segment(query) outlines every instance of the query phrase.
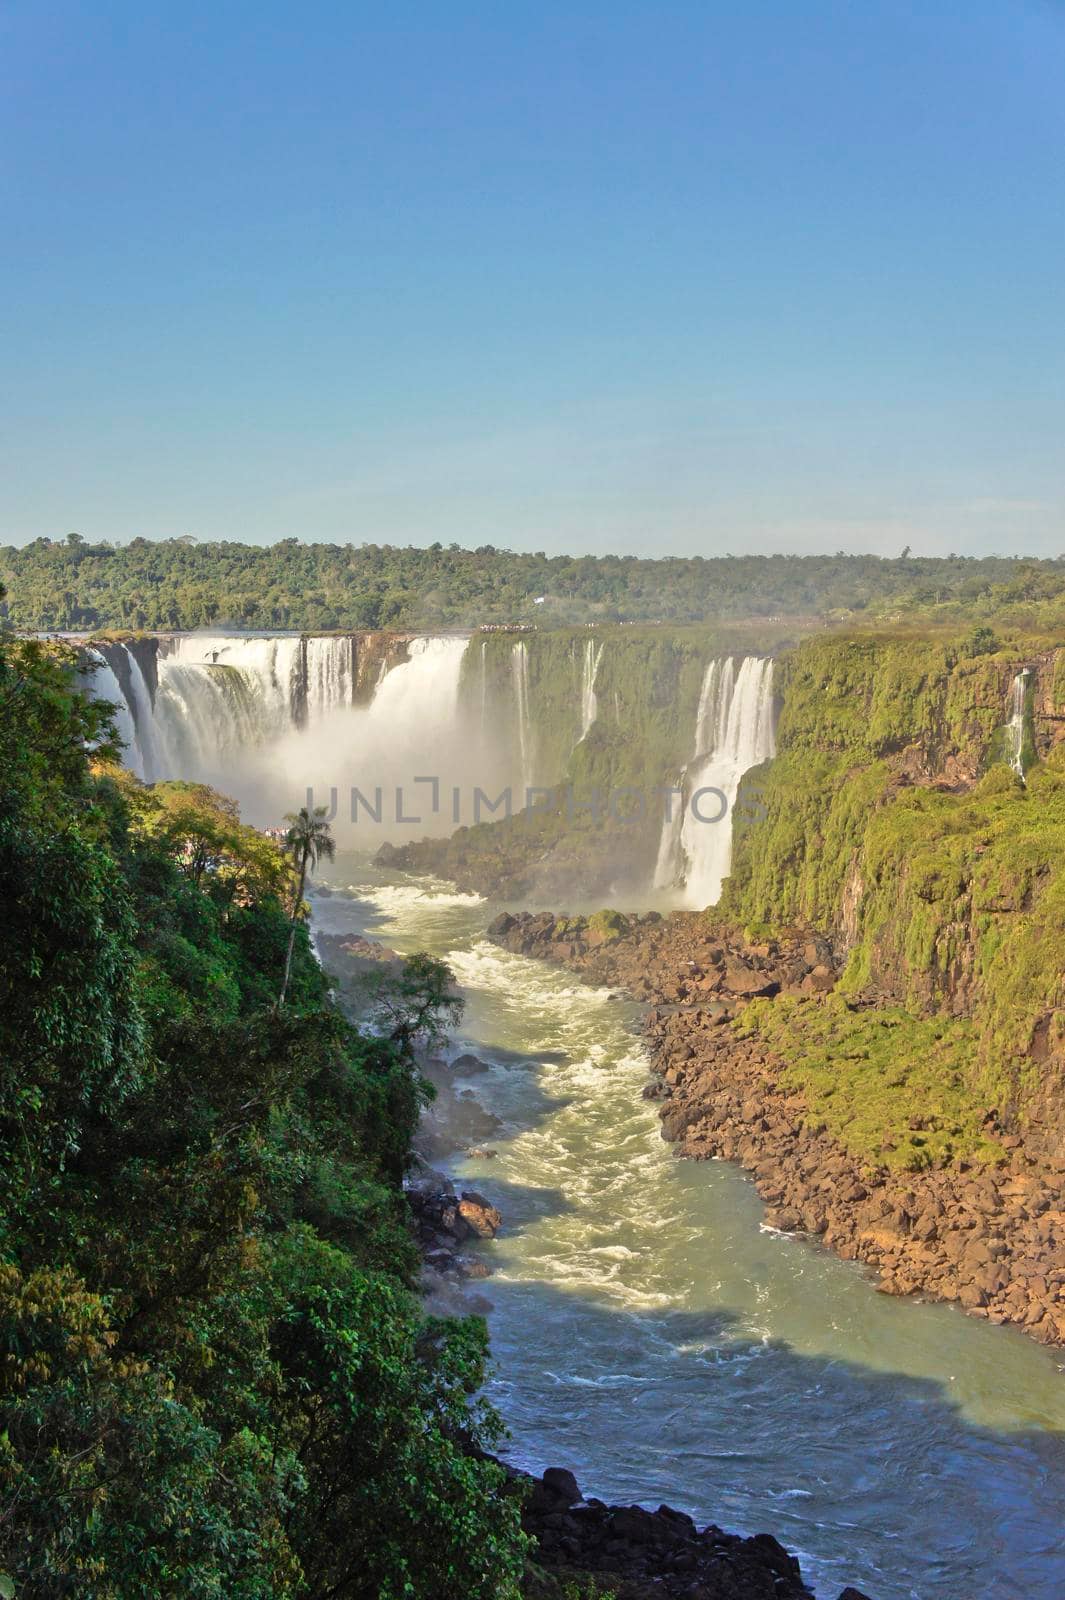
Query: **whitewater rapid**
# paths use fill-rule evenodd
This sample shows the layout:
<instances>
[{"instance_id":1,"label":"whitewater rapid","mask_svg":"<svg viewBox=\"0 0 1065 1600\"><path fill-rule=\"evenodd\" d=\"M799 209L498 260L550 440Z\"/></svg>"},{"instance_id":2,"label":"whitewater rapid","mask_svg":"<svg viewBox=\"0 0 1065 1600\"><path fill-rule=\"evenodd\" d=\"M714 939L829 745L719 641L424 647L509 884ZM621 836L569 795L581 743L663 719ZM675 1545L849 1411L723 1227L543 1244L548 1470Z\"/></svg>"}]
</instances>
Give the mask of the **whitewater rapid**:
<instances>
[{"instance_id":1,"label":"whitewater rapid","mask_svg":"<svg viewBox=\"0 0 1065 1600\"><path fill-rule=\"evenodd\" d=\"M499 949L483 937L494 907L439 883L400 881L351 857L336 865L337 894L314 900L316 924L325 932L357 931L404 951L427 947L452 962L468 1007L450 1055L471 1051L488 1067L457 1084L500 1121L489 1156L452 1157L455 1179L485 1194L505 1216L501 1235L479 1249L493 1274L484 1284L495 1369L489 1392L513 1432L509 1455L522 1466L568 1465L590 1492L612 1500L668 1503L744 1532L771 1531L798 1554L821 1595L833 1596L849 1580L880 1600L1008 1600L1065 1593L1059 1531L1065 1521L1065 1382L1055 1357L1018 1333L983 1325L943 1305L923 1305L878 1294L863 1272L809 1243L768 1231L754 1186L730 1164L678 1161L660 1138L657 1115L641 1093L649 1069L631 1005L555 969Z\"/></svg>"}]
</instances>

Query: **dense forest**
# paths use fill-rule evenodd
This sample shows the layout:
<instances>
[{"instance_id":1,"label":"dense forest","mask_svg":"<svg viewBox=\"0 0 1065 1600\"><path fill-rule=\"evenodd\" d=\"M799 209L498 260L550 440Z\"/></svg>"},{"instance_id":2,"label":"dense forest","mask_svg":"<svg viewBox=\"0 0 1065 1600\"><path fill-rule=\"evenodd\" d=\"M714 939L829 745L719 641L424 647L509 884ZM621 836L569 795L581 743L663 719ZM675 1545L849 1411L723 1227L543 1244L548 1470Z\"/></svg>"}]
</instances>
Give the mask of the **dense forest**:
<instances>
[{"instance_id":1,"label":"dense forest","mask_svg":"<svg viewBox=\"0 0 1065 1600\"><path fill-rule=\"evenodd\" d=\"M960 615L1016 615L1029 623L1065 611L1065 562L1015 558L914 558L908 550L892 561L870 556L738 556L651 559L515 553L486 546L475 549L306 544L290 538L272 546L135 539L128 544L90 543L71 533L65 540L38 539L23 547L0 547L0 581L9 587L8 612L14 626L32 630L183 629L213 626L310 631L441 626L467 627L491 622L682 621L793 616L836 618L859 614L889 620L901 615L953 621Z\"/></svg>"},{"instance_id":2,"label":"dense forest","mask_svg":"<svg viewBox=\"0 0 1065 1600\"><path fill-rule=\"evenodd\" d=\"M388 1028L356 1028L337 1011L309 945L293 862L208 788L175 782L147 789L119 767L107 710L76 693L72 652L0 639L0 1183L0 1595L89 1600L281 1600L282 1596L468 1599L515 1594L523 1547L516 1502L503 1492L503 1470L482 1454L497 1432L494 1416L475 1400L486 1352L483 1323L426 1319L412 1290L418 1264L401 1189L411 1132L427 1091L415 1064L414 1043L454 1013L447 969L427 957L411 958L387 998ZM279 1004L289 945L292 974Z\"/></svg>"}]
</instances>

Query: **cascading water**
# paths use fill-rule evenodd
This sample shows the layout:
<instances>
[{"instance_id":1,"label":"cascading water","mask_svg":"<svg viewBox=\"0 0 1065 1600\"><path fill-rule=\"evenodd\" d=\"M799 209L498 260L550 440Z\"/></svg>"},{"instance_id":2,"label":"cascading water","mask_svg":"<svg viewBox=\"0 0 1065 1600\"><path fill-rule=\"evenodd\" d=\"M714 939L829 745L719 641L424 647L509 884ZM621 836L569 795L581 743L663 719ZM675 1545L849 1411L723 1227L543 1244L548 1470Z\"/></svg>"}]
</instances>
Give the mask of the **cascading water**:
<instances>
[{"instance_id":1,"label":"cascading water","mask_svg":"<svg viewBox=\"0 0 1065 1600\"><path fill-rule=\"evenodd\" d=\"M305 714L309 720L341 706L353 704L356 685L356 660L354 642L351 638L309 637L304 642L303 674Z\"/></svg>"},{"instance_id":2,"label":"cascading water","mask_svg":"<svg viewBox=\"0 0 1065 1600\"><path fill-rule=\"evenodd\" d=\"M185 770L191 753L198 752L201 759L212 750L226 752L278 736L302 719L307 705L304 641L298 637L252 638L187 635L161 641L156 716L171 773ZM349 653L349 640L315 640L315 644Z\"/></svg>"},{"instance_id":3,"label":"cascading water","mask_svg":"<svg viewBox=\"0 0 1065 1600\"><path fill-rule=\"evenodd\" d=\"M516 704L518 738L521 774L522 803L526 792L532 783L532 733L530 717L528 651L524 640L517 640L512 649L512 671Z\"/></svg>"},{"instance_id":4,"label":"cascading water","mask_svg":"<svg viewBox=\"0 0 1065 1600\"><path fill-rule=\"evenodd\" d=\"M466 639L418 638L408 642L406 663L385 656L369 704L356 704L360 665L352 637L181 635L161 638L142 668L140 645L111 642L93 650L98 667L96 693L115 702L129 766L148 781L178 777L200 781L235 796L256 820L274 822L313 789L323 799L348 795L353 785L369 796L405 788L405 800L383 806L402 827L436 831L502 814L485 806L475 812L474 785L495 796L510 786L514 809L537 779L537 742L531 692L531 645L523 638L510 644L510 694L497 702L489 679L487 641L481 640L464 677L474 692L457 693ZM654 879L657 889L683 889L687 904L707 904L716 899L731 858L731 821L702 822L692 813L691 796L700 788L717 788L730 810L742 772L772 751L771 664L753 656L741 664L728 657L710 662L704 675L684 783L685 803L663 828ZM577 645L574 721L579 720L581 742L599 717L597 683L605 644L587 637ZM410 803L419 779L438 780L432 813ZM461 815L441 795L457 782L466 790Z\"/></svg>"},{"instance_id":5,"label":"cascading water","mask_svg":"<svg viewBox=\"0 0 1065 1600\"><path fill-rule=\"evenodd\" d=\"M704 760L718 741L722 716L726 715L734 677L734 663L730 656L723 661L716 658L709 663L704 674L697 711L695 733L691 757L682 775L682 790L688 774L700 760ZM675 794L664 820L653 878L653 889L670 890L681 882L684 876L684 863L681 847L683 796L679 806Z\"/></svg>"},{"instance_id":6,"label":"cascading water","mask_svg":"<svg viewBox=\"0 0 1065 1600\"><path fill-rule=\"evenodd\" d=\"M584 646L582 665L581 692L581 730L578 742L583 742L597 718L598 708L595 685L604 646L602 642L597 643L591 639L587 639Z\"/></svg>"},{"instance_id":7,"label":"cascading water","mask_svg":"<svg viewBox=\"0 0 1065 1600\"><path fill-rule=\"evenodd\" d=\"M1008 760L1015 773L1024 781L1025 708L1029 675L1028 669L1023 669L1014 677L1011 692L1010 709L1011 713L1006 728L1006 747Z\"/></svg>"},{"instance_id":8,"label":"cascading water","mask_svg":"<svg viewBox=\"0 0 1065 1600\"><path fill-rule=\"evenodd\" d=\"M181 635L159 639L155 693L150 690L135 647L114 641L88 652L97 665L92 693L117 705L116 724L127 750L127 764L147 781L195 774L214 781L243 751L286 735L293 726L310 725L353 701L356 677L354 642L348 637L250 639L230 636Z\"/></svg>"},{"instance_id":9,"label":"cascading water","mask_svg":"<svg viewBox=\"0 0 1065 1600\"><path fill-rule=\"evenodd\" d=\"M737 670L732 658L710 662L704 677L697 714L693 756L682 777L683 802L664 821L653 881L655 889L667 890L683 884L685 904L696 908L716 904L731 864L732 838L732 811L743 774L774 754L772 703L773 663L769 658L746 657Z\"/></svg>"},{"instance_id":10,"label":"cascading water","mask_svg":"<svg viewBox=\"0 0 1065 1600\"><path fill-rule=\"evenodd\" d=\"M116 725L126 748L126 764L148 781L171 777L203 782L237 798L251 820L272 823L304 802L308 788L314 789L316 804L336 798L338 823L348 820L351 788L357 787L370 802L355 817L365 824L380 813L380 839L399 815L412 821L429 800L421 832L441 831L451 812L441 798L448 785L470 775L457 770L464 742L459 731L458 688L465 638L416 638L407 645L408 659L390 667L386 657L369 705L354 705L357 671L354 642L350 637L256 638L192 635L160 639L157 688L153 699L133 649L109 643L105 650L120 653L117 672L100 649L89 649L96 664L92 693L117 704Z\"/></svg>"},{"instance_id":11,"label":"cascading water","mask_svg":"<svg viewBox=\"0 0 1065 1600\"><path fill-rule=\"evenodd\" d=\"M135 717L116 673L102 650L91 646L87 652L94 666L84 676L92 698L112 703L115 707L114 723L126 751L127 764L140 777L147 777L143 751L138 741Z\"/></svg>"},{"instance_id":12,"label":"cascading water","mask_svg":"<svg viewBox=\"0 0 1065 1600\"><path fill-rule=\"evenodd\" d=\"M155 724L153 698L136 652L123 646L129 662L130 693L129 706L134 726L134 745L140 756L141 774L146 781L153 781L159 772L162 758Z\"/></svg>"}]
</instances>

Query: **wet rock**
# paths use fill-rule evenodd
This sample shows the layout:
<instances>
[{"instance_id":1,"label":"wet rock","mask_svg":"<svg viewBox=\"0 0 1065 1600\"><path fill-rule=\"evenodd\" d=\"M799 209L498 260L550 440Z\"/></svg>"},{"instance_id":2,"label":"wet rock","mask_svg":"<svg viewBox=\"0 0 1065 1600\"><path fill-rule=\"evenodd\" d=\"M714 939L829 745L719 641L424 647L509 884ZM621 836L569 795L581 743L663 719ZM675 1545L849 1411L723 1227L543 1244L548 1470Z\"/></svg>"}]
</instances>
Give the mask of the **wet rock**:
<instances>
[{"instance_id":1,"label":"wet rock","mask_svg":"<svg viewBox=\"0 0 1065 1600\"><path fill-rule=\"evenodd\" d=\"M711 1524L700 1530L690 1516L664 1505L653 1511L640 1505L610 1506L591 1496L582 1502L573 1473L555 1467L527 1485L522 1524L539 1545L535 1562L547 1586L532 1591L544 1600L559 1600L572 1587L582 1592L612 1589L627 1600L772 1600L809 1600L810 1592L803 1582L798 1561L767 1533L744 1539Z\"/></svg>"},{"instance_id":2,"label":"wet rock","mask_svg":"<svg viewBox=\"0 0 1065 1600\"><path fill-rule=\"evenodd\" d=\"M582 918L509 917L499 942L541 958L564 944L553 956L604 988L622 984L630 996L647 1001L645 1024L655 1075L643 1094L660 1105L661 1132L681 1156L736 1160L752 1171L771 1225L817 1236L840 1256L869 1265L886 1293L931 1295L958 1303L972 1314L1015 1323L1043 1343L1065 1342L1065 1275L1065 1220L1062 1198L1065 1155L1049 1138L1039 1143L1004 1126L1001 1108L988 1108L986 1125L1010 1163L993 1171L961 1162L948 1169L899 1174L858 1161L809 1116L801 1096L780 1087L781 1063L760 1040L739 1038L727 1024L755 997L789 990L815 994L834 985L837 967L831 944L819 935L801 934L752 947L736 932L689 913L674 913L656 924L632 917L618 936L591 948Z\"/></svg>"},{"instance_id":3,"label":"wet rock","mask_svg":"<svg viewBox=\"0 0 1065 1600\"><path fill-rule=\"evenodd\" d=\"M502 1226L501 1213L482 1196L472 1191L462 1193L457 1209L459 1215L471 1233L481 1238L493 1238Z\"/></svg>"},{"instance_id":4,"label":"wet rock","mask_svg":"<svg viewBox=\"0 0 1065 1600\"><path fill-rule=\"evenodd\" d=\"M470 1076L486 1072L490 1070L489 1064L470 1052L464 1052L452 1060L450 1064L451 1071L457 1076Z\"/></svg>"},{"instance_id":5,"label":"wet rock","mask_svg":"<svg viewBox=\"0 0 1065 1600\"><path fill-rule=\"evenodd\" d=\"M581 1501L582 1497L575 1475L567 1469L552 1467L543 1472L541 1481L545 1489L569 1507Z\"/></svg>"}]
</instances>

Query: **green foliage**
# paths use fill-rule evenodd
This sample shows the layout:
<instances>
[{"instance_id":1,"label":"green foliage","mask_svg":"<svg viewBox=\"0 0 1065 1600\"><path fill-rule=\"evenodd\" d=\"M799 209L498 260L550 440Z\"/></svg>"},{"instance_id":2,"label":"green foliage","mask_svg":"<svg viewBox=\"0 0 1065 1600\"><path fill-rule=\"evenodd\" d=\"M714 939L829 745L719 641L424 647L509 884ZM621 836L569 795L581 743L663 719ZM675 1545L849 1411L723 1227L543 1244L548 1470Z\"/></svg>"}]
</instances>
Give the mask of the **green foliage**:
<instances>
[{"instance_id":1,"label":"green foliage","mask_svg":"<svg viewBox=\"0 0 1065 1600\"><path fill-rule=\"evenodd\" d=\"M1030 651L973 656L932 640L840 639L805 640L786 665L778 757L753 777L762 807L736 829L734 864L721 909L748 922L812 924L829 932L850 952L840 988L851 1000L870 996L881 1002L883 1025L862 1011L783 1005L754 1012L836 1135L866 1154L909 1163L949 1155L988 1156L980 1127L988 1108L1020 1124L1046 1083L1045 1055L1059 1056L1065 1021L1060 929L1065 925L1065 777L1059 754L1029 768L1023 785L1004 760L992 760L1015 672ZM909 1134L910 1119L938 1082L958 1091L916 1143ZM918 1059L926 1049L936 1073L923 1075ZM904 1080L892 1083L895 1058L907 1066ZM1030 730L1025 748L1034 762Z\"/></svg>"},{"instance_id":2,"label":"green foliage","mask_svg":"<svg viewBox=\"0 0 1065 1600\"><path fill-rule=\"evenodd\" d=\"M721 908L741 921L762 920L780 925L796 919L830 927L837 921L847 879L853 869L869 816L891 797L901 771L933 774L951 759L978 771L995 733L1005 720L1006 694L1017 666L1001 656L963 657L949 639L864 635L808 638L778 665L778 688L782 697L775 761L747 776L741 788L740 809L754 786L759 804L737 830L732 871Z\"/></svg>"},{"instance_id":3,"label":"green foliage","mask_svg":"<svg viewBox=\"0 0 1065 1600\"><path fill-rule=\"evenodd\" d=\"M440 1045L461 1014L462 1002L454 989L452 975L445 962L425 953L419 953L408 959L398 977L389 970L369 971L361 980L364 1002L377 1023L385 1028L391 1041L408 1051L418 1042L432 1048Z\"/></svg>"},{"instance_id":4,"label":"green foliage","mask_svg":"<svg viewBox=\"0 0 1065 1600\"><path fill-rule=\"evenodd\" d=\"M1002 647L992 627L982 625L974 629L962 645L962 652L966 657L973 658L983 655L994 654Z\"/></svg>"},{"instance_id":5,"label":"green foliage","mask_svg":"<svg viewBox=\"0 0 1065 1600\"><path fill-rule=\"evenodd\" d=\"M333 860L335 856L335 845L326 817L326 807L318 807L311 810L305 807L286 816L289 826L285 836L285 851L291 860L296 877L290 916L290 929L280 993L278 999L278 1009L284 1004L291 979L292 963L298 924L304 910L303 897L308 870L316 867L321 859Z\"/></svg>"},{"instance_id":6,"label":"green foliage","mask_svg":"<svg viewBox=\"0 0 1065 1600\"><path fill-rule=\"evenodd\" d=\"M39 538L23 548L0 548L0 578L9 586L11 618L24 629L144 630L230 626L321 631L536 620L551 624L625 620L701 621L713 618L920 616L932 622L1013 615L1018 622L1062 616L1065 566L1061 561L955 557L885 560L870 556L741 556L647 559L514 553L485 546L475 549L303 544L289 538L273 546L134 539L127 546Z\"/></svg>"},{"instance_id":7,"label":"green foliage","mask_svg":"<svg viewBox=\"0 0 1065 1600\"><path fill-rule=\"evenodd\" d=\"M13 1267L0 1267L0 1397L5 1425L0 1440L0 1487L6 1509L0 1549L17 1594L40 1596L79 1594L97 1600L124 1600L133 1593L148 1600L166 1600L178 1593L217 1600L294 1596L301 1591L300 1572L283 1529L298 1485L251 1433L241 1430L225 1440L176 1395L172 1381L148 1363L120 1353L105 1303L68 1270L42 1269L25 1276Z\"/></svg>"},{"instance_id":8,"label":"green foliage","mask_svg":"<svg viewBox=\"0 0 1065 1600\"><path fill-rule=\"evenodd\" d=\"M1065 714L1065 647L1055 652L1051 692L1052 708L1058 714Z\"/></svg>"},{"instance_id":9,"label":"green foliage","mask_svg":"<svg viewBox=\"0 0 1065 1600\"><path fill-rule=\"evenodd\" d=\"M807 1122L823 1126L844 1146L872 1164L916 1170L955 1159L1001 1159L1004 1153L983 1131L981 1113L969 1086L976 1049L972 1023L958 1018L916 1018L900 1007L866 1008L849 1004L842 995L752 1001L734 1026L741 1035L757 1034L786 1060L781 1082L802 1092L808 1106Z\"/></svg>"},{"instance_id":10,"label":"green foliage","mask_svg":"<svg viewBox=\"0 0 1065 1600\"><path fill-rule=\"evenodd\" d=\"M1051 764L1033 769L1024 787L1005 766L992 770L970 794L955 795L926 790L905 791L871 817L863 843L860 868L864 885L856 938L844 982L853 992L888 972L896 972L899 997L913 1010L948 1010L962 998L977 1022L978 1039L969 1080L986 1105L1013 1110L1028 1100L1040 1081L1031 1054L1036 1028L1057 1029L1057 1018L1065 1019L1065 983L1060 955L1065 916L1065 772Z\"/></svg>"},{"instance_id":11,"label":"green foliage","mask_svg":"<svg viewBox=\"0 0 1065 1600\"><path fill-rule=\"evenodd\" d=\"M587 921L587 930L595 942L602 943L614 942L622 936L628 928L627 918L616 910L604 909L591 914Z\"/></svg>"},{"instance_id":12,"label":"green foliage","mask_svg":"<svg viewBox=\"0 0 1065 1600\"><path fill-rule=\"evenodd\" d=\"M0 1123L5 1145L0 1216L0 1577L35 1598L257 1600L343 1595L358 1600L502 1600L514 1594L524 1551L516 1504L483 1450L499 1433L494 1415L477 1401L486 1355L482 1324L427 1322L409 1288L418 1267L400 1184L425 1089L411 1049L457 1010L446 967L425 957L411 962L381 1004L394 1008L390 1036L355 1029L333 1006L307 939L289 863L272 843L241 824L231 803L196 785L143 786L106 763L91 770L87 749L114 750L105 715L74 693L74 665L64 652L3 643L0 650ZM284 1011L273 1003L287 958L292 968Z\"/></svg>"}]
</instances>

